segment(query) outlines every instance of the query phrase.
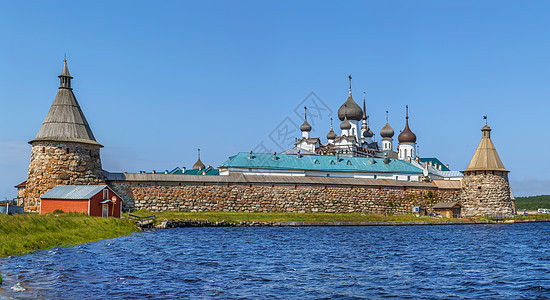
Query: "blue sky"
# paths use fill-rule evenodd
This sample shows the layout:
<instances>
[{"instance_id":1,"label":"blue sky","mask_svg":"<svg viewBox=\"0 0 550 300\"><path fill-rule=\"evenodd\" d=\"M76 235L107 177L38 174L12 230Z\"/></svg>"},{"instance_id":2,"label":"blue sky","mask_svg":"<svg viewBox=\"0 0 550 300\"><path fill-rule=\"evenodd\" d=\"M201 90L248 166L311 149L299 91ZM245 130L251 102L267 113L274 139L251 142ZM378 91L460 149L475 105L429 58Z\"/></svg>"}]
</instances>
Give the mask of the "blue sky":
<instances>
[{"instance_id":1,"label":"blue sky","mask_svg":"<svg viewBox=\"0 0 550 300\"><path fill-rule=\"evenodd\" d=\"M16 196L13 186L25 180L30 154L29 142L36 135L56 94L64 53L68 58L75 93L98 141L103 144L102 159L104 169L111 171L165 170L178 166L192 167L199 147L204 164L217 166L237 152L258 149L278 152L293 140L280 142L275 134L287 125L299 123L303 104L319 103L324 110L312 118L313 136L321 136L324 143L330 126L329 119L347 98L349 73L353 76L353 98L360 104L365 90L372 128L376 135L384 124L386 109L396 136L404 126L405 104L410 106L410 126L417 136L421 157L437 157L453 169L465 169L481 137L482 115L488 115L493 141L509 173L515 196L550 194L550 164L545 155L549 148L548 121L550 90L550 22L548 1L359 1L324 2L312 1L96 1L92 2L2 1L0 5L0 99L2 106L0 113L0 198ZM299 134L296 128L289 127L293 135Z\"/></svg>"}]
</instances>

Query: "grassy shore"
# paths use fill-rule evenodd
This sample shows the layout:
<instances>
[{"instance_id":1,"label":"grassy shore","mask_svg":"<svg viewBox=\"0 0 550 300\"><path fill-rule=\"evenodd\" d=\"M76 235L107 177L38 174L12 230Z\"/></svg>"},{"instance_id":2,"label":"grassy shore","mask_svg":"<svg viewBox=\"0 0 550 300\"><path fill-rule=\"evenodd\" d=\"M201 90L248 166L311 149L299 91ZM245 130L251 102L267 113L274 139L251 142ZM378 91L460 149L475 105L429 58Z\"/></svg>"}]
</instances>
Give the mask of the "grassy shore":
<instances>
[{"instance_id":1,"label":"grassy shore","mask_svg":"<svg viewBox=\"0 0 550 300\"><path fill-rule=\"evenodd\" d=\"M55 214L40 215L36 214L18 215L11 216L7 215L0 215L0 257L24 254L40 249L47 249L59 246L66 247L98 240L117 237L130 234L139 230L135 227L133 223L124 219L90 217L84 214L76 213L62 213L54 215Z\"/></svg>"},{"instance_id":2,"label":"grassy shore","mask_svg":"<svg viewBox=\"0 0 550 300\"><path fill-rule=\"evenodd\" d=\"M253 212L221 212L217 211L209 212L174 212L170 211L162 212L152 212L145 210L138 210L131 213L140 216L146 216L155 215L157 223L162 221L163 219L174 220L194 219L201 220L208 220L212 222L226 221L230 223L249 222L350 222L379 222L402 221L447 221L456 219L422 216L418 216L410 214L404 215L395 215L383 216L361 213L275 213ZM484 220L484 218L475 218L457 219L460 220Z\"/></svg>"}]
</instances>

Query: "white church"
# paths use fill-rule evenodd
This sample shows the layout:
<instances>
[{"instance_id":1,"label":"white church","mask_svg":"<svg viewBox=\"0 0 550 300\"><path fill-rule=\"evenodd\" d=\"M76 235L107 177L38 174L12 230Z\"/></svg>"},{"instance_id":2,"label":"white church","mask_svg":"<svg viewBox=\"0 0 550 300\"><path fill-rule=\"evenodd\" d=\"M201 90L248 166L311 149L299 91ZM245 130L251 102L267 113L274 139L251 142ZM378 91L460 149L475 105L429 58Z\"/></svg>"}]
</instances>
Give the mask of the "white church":
<instances>
[{"instance_id":1,"label":"white church","mask_svg":"<svg viewBox=\"0 0 550 300\"><path fill-rule=\"evenodd\" d=\"M264 175L326 177L337 177L383 179L389 179L407 181L460 180L463 176L462 172L449 170L448 165L444 165L436 158L420 158L417 154L416 136L409 127L408 105L406 116L405 128L398 136L397 152L395 152L393 143L394 131L388 120L388 112L386 112L386 123L380 131L381 142L374 141L374 135L369 123L369 117L366 111L366 101L364 96L362 108L352 99L351 74L349 80L349 94L347 99L338 110L338 117L341 122L339 135L334 131L331 118L331 127L326 137L328 142L322 143L320 137L310 137L312 127L307 120L307 108L304 106L304 123L300 126L301 138L297 139L293 147L279 154L251 153L241 152L231 157L220 166L220 175L227 175L233 172L237 172L250 175Z\"/></svg>"}]
</instances>

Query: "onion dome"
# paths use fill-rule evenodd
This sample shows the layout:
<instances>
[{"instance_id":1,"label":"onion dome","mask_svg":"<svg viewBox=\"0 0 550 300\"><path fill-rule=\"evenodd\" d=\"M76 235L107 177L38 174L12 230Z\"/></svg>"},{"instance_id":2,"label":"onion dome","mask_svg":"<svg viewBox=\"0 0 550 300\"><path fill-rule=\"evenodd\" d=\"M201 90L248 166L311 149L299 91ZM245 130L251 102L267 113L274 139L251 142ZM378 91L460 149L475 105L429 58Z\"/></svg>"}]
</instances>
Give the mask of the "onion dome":
<instances>
[{"instance_id":1,"label":"onion dome","mask_svg":"<svg viewBox=\"0 0 550 300\"><path fill-rule=\"evenodd\" d=\"M370 127L367 126L367 127L366 131L363 132L363 136L367 138L371 138L375 135L374 134L370 128Z\"/></svg>"},{"instance_id":2,"label":"onion dome","mask_svg":"<svg viewBox=\"0 0 550 300\"><path fill-rule=\"evenodd\" d=\"M337 136L333 129L332 122L332 118L330 119L331 121L331 127L329 132L326 137L330 140L331 139L335 139Z\"/></svg>"},{"instance_id":3,"label":"onion dome","mask_svg":"<svg viewBox=\"0 0 550 300\"><path fill-rule=\"evenodd\" d=\"M399 134L398 139L399 143L416 143L416 135L410 130L408 122L408 106L407 106L406 125L404 130Z\"/></svg>"},{"instance_id":4,"label":"onion dome","mask_svg":"<svg viewBox=\"0 0 550 300\"><path fill-rule=\"evenodd\" d=\"M351 129L351 124L348 120L346 115L344 118L344 121L341 123L340 128L343 130L347 130Z\"/></svg>"},{"instance_id":5,"label":"onion dome","mask_svg":"<svg viewBox=\"0 0 550 300\"><path fill-rule=\"evenodd\" d=\"M359 121L362 119L363 113L362 109L360 107L353 99L351 93L351 75L348 77L350 82L349 94L348 98L345 102L338 110L338 118L342 121L344 121L344 119L347 115L348 120Z\"/></svg>"},{"instance_id":6,"label":"onion dome","mask_svg":"<svg viewBox=\"0 0 550 300\"><path fill-rule=\"evenodd\" d=\"M200 158L200 149L198 149L198 158L197 162L193 165L193 169L195 169L202 170L206 168L206 167L202 162Z\"/></svg>"},{"instance_id":7,"label":"onion dome","mask_svg":"<svg viewBox=\"0 0 550 300\"><path fill-rule=\"evenodd\" d=\"M206 167L199 158L195 164L193 165L193 169L195 169L202 170L206 168Z\"/></svg>"},{"instance_id":8,"label":"onion dome","mask_svg":"<svg viewBox=\"0 0 550 300\"><path fill-rule=\"evenodd\" d=\"M390 123L386 123L382 129L381 129L380 133L381 137L386 138L392 138L394 134L394 130L392 128L389 124Z\"/></svg>"},{"instance_id":9,"label":"onion dome","mask_svg":"<svg viewBox=\"0 0 550 300\"><path fill-rule=\"evenodd\" d=\"M347 116L349 120L358 121L362 119L363 112L359 105L357 105L350 94L348 98L344 104L339 108L338 113L338 118L342 121L343 121L345 116Z\"/></svg>"},{"instance_id":10,"label":"onion dome","mask_svg":"<svg viewBox=\"0 0 550 300\"><path fill-rule=\"evenodd\" d=\"M306 132L310 132L312 129L311 125L307 122L307 119L300 127L300 129L303 133L304 131Z\"/></svg>"},{"instance_id":11,"label":"onion dome","mask_svg":"<svg viewBox=\"0 0 550 300\"><path fill-rule=\"evenodd\" d=\"M332 128L331 128L329 132L326 137L328 138L326 139L335 139L337 136L335 132L334 132Z\"/></svg>"},{"instance_id":12,"label":"onion dome","mask_svg":"<svg viewBox=\"0 0 550 300\"><path fill-rule=\"evenodd\" d=\"M380 132L381 137L384 138L391 138L394 136L394 132L393 128L389 125L389 122L388 111L386 111L386 123L383 127Z\"/></svg>"}]
</instances>

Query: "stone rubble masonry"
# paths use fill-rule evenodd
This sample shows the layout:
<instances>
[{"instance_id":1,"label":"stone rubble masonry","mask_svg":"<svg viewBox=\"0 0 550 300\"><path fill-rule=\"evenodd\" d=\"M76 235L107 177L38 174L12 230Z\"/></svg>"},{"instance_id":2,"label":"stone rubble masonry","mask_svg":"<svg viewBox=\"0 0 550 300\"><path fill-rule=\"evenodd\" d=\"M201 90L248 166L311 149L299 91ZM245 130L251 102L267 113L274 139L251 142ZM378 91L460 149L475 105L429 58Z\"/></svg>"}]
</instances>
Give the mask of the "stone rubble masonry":
<instances>
[{"instance_id":1,"label":"stone rubble masonry","mask_svg":"<svg viewBox=\"0 0 550 300\"><path fill-rule=\"evenodd\" d=\"M514 213L513 202L510 195L510 188L507 173L503 172L499 174L494 172L487 171L479 174L465 174L462 185L461 205L462 205L461 213L463 217L476 216L492 216L496 215L513 216Z\"/></svg>"},{"instance_id":2,"label":"stone rubble masonry","mask_svg":"<svg viewBox=\"0 0 550 300\"><path fill-rule=\"evenodd\" d=\"M39 211L40 207L40 201L39 197L55 186L58 185L74 185L105 184L103 174L100 157L100 147L95 145L80 143L45 141L37 141L32 143L31 158L28 171L27 184L25 190L25 211Z\"/></svg>"},{"instance_id":3,"label":"stone rubble masonry","mask_svg":"<svg viewBox=\"0 0 550 300\"><path fill-rule=\"evenodd\" d=\"M399 214L412 213L412 208L421 204L431 207L439 202L449 202L458 201L460 190L443 190L420 188L386 187L314 186L274 185L256 185L188 184L181 185L173 182L150 182L108 181L107 184L120 196L124 199L124 210L144 209L152 211L187 211L196 212L219 211L260 212L335 212L339 213L360 212L379 214Z\"/></svg>"}]
</instances>

